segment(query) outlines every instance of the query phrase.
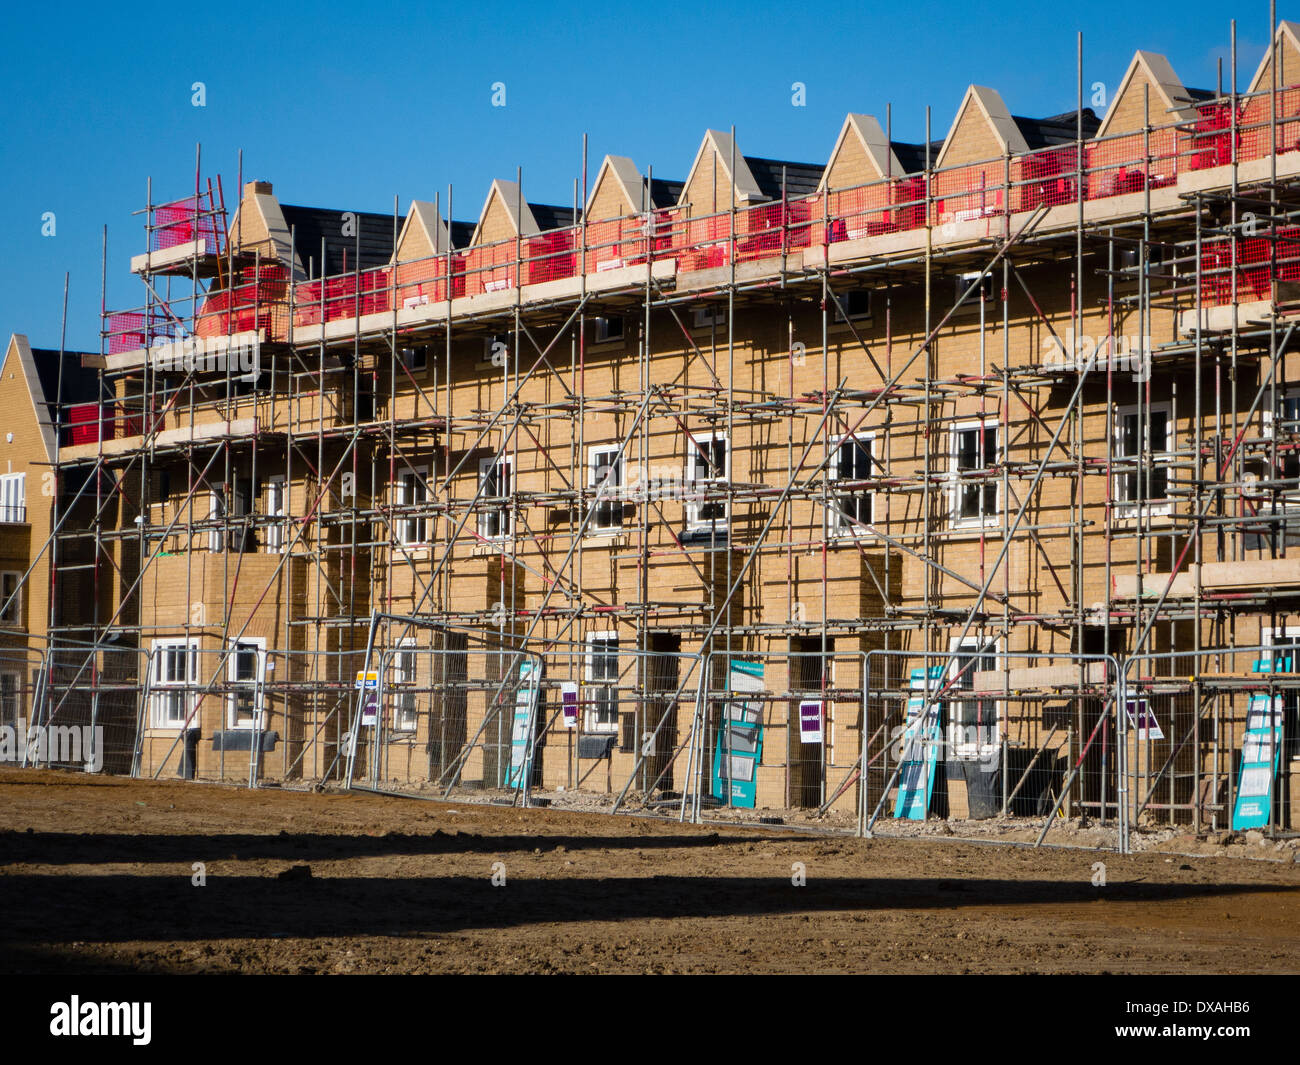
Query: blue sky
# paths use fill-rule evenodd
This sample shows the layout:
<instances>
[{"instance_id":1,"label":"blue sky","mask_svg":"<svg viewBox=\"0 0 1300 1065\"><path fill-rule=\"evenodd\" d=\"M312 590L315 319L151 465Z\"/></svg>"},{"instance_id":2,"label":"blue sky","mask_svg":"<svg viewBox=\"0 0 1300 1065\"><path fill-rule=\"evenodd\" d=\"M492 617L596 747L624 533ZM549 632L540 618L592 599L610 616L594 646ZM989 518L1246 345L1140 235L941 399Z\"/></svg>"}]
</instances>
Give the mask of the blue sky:
<instances>
[{"instance_id":1,"label":"blue sky","mask_svg":"<svg viewBox=\"0 0 1300 1065\"><path fill-rule=\"evenodd\" d=\"M589 134L591 177L605 152L627 155L664 177L684 177L704 129L734 126L744 153L824 163L846 111L883 114L892 102L895 138L921 140L929 104L936 138L945 133L968 83L998 88L1013 113L1044 116L1072 109L1075 101L1075 32L1084 32L1084 86L1103 81L1112 93L1136 48L1163 52L1186 85L1214 87L1217 59L1228 56L1229 19L1238 18L1240 80L1245 87L1268 43L1267 3L1101 4L974 4L716 3L547 6L509 1L401 6L320 0L312 5L9 4L0 21L0 333L26 332L36 346L58 346L64 271L71 272L68 347L97 351L102 227L108 224L108 308L143 304L142 286L129 273L129 256L142 250L146 179L152 176L155 200L183 196L192 189L196 144L202 144L205 177L222 174L228 205L236 200L237 152L244 151L244 178L270 179L283 202L382 212L454 187L456 217L475 219L492 179L522 173L528 199L568 204L581 171L581 135ZM506 107L490 106L494 82L506 83ZM791 106L791 85L806 84L806 107ZM192 106L193 83L206 86L206 107ZM41 235L44 212L55 214L55 236Z\"/></svg>"}]
</instances>

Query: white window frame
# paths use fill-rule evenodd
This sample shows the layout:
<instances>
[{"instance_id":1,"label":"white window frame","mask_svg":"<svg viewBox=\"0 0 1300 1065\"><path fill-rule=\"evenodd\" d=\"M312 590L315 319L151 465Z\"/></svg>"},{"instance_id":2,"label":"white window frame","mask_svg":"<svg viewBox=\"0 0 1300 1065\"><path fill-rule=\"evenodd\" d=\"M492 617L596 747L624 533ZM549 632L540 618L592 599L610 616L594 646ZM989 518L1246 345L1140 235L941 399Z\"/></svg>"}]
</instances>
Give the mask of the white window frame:
<instances>
[{"instance_id":1,"label":"white window frame","mask_svg":"<svg viewBox=\"0 0 1300 1065\"><path fill-rule=\"evenodd\" d=\"M265 718L265 688L267 653L265 637L249 637L245 636L231 641L228 647L227 668L227 682L229 689L226 700L227 706L227 727L231 729L252 729ZM255 675L250 682L241 682L238 676L239 648L251 648L255 653ZM241 721L238 711L238 694L236 687L251 687L253 691L253 713L251 719L245 722Z\"/></svg>"},{"instance_id":2,"label":"white window frame","mask_svg":"<svg viewBox=\"0 0 1300 1065\"><path fill-rule=\"evenodd\" d=\"M832 492L835 507L827 511L828 518L827 529L829 535L836 538L851 538L867 535L869 530L874 531L876 493L872 488L841 492ZM828 469L828 479L833 483L842 479L840 471L840 452L845 445L856 443L867 453L868 477L872 476L876 461L874 450L876 437L874 433L855 433L835 437L830 441L835 455ZM870 515L868 520L855 525L844 516L839 505L843 498L850 497L857 499L864 495L869 498Z\"/></svg>"},{"instance_id":3,"label":"white window frame","mask_svg":"<svg viewBox=\"0 0 1300 1065\"><path fill-rule=\"evenodd\" d=\"M0 571L0 628L18 629L22 626L24 591L22 584L23 572L14 570ZM13 602L5 609L5 605L12 594Z\"/></svg>"},{"instance_id":4,"label":"white window frame","mask_svg":"<svg viewBox=\"0 0 1300 1065\"><path fill-rule=\"evenodd\" d=\"M405 506L427 503L429 497L428 488L430 469L429 465L405 466L397 473L395 499L398 505ZM429 544L429 517L404 514L396 519L396 540L406 546L423 546Z\"/></svg>"},{"instance_id":5,"label":"white window frame","mask_svg":"<svg viewBox=\"0 0 1300 1065\"><path fill-rule=\"evenodd\" d=\"M868 288L855 288L835 293L835 300L831 303L832 317L832 324L838 326L845 326L849 323L869 323L873 320L875 299L873 290ZM853 296L865 294L867 301L867 309L863 311L851 312L847 305Z\"/></svg>"},{"instance_id":6,"label":"white window frame","mask_svg":"<svg viewBox=\"0 0 1300 1065\"><path fill-rule=\"evenodd\" d=\"M620 662L619 634L613 630L587 633L586 640L585 674L587 685L583 725L583 732L590 734L617 734L619 727L619 688ZM604 658L613 657L614 677L607 676L605 667L597 669L597 654ZM613 706L613 721L600 722L598 706L603 704ZM598 651L596 644L602 645ZM612 650L608 645L612 641Z\"/></svg>"},{"instance_id":7,"label":"white window frame","mask_svg":"<svg viewBox=\"0 0 1300 1065\"><path fill-rule=\"evenodd\" d=\"M269 553L284 553L287 539L288 523L283 520L287 515L287 478L283 475L272 475L266 479L263 489L265 516L269 519L283 519L279 521L268 521L266 526L265 541L266 548Z\"/></svg>"},{"instance_id":8,"label":"white window frame","mask_svg":"<svg viewBox=\"0 0 1300 1065\"><path fill-rule=\"evenodd\" d=\"M392 727L393 732L414 733L418 727L418 693L412 689L416 687L418 675L418 645L415 637L406 637L398 640L389 658L390 679L389 684L393 704Z\"/></svg>"},{"instance_id":9,"label":"white window frame","mask_svg":"<svg viewBox=\"0 0 1300 1065\"><path fill-rule=\"evenodd\" d=\"M1000 750L1005 709L1002 701L994 698L972 698L963 700L949 699L946 709L945 743L948 760L981 762ZM952 720L958 706L965 703L984 704L993 707L994 717L991 740L969 742L959 730L966 726ZM1001 650L1001 640L969 635L963 639L956 637L950 638L949 653L969 657L992 656L995 667ZM973 689L975 668L971 668L958 680L954 690L965 691L968 685ZM949 679L956 676L963 663L954 659L949 672ZM988 725L977 725L976 728L988 728Z\"/></svg>"},{"instance_id":10,"label":"white window frame","mask_svg":"<svg viewBox=\"0 0 1300 1065\"><path fill-rule=\"evenodd\" d=\"M164 638L155 640L151 644L152 662L151 667L150 716L151 726L156 729L183 730L193 711L198 670L199 644L197 638L183 639ZM166 651L186 650L185 661L186 675L179 679L162 676L162 665L169 660ZM179 690L181 697L181 704L184 712L179 720L162 712L172 702L171 697Z\"/></svg>"},{"instance_id":11,"label":"white window frame","mask_svg":"<svg viewBox=\"0 0 1300 1065\"><path fill-rule=\"evenodd\" d=\"M26 474L24 472L0 474L0 524L20 524L26 522L25 480Z\"/></svg>"},{"instance_id":12,"label":"white window frame","mask_svg":"<svg viewBox=\"0 0 1300 1065\"><path fill-rule=\"evenodd\" d=\"M1116 515L1121 518L1133 518L1141 514L1153 516L1172 514L1173 500L1168 495L1168 489L1174 479L1174 470L1169 464L1166 468L1166 495L1164 499L1141 503L1126 498L1130 471L1124 470L1113 473L1112 492ZM1115 406L1112 430L1112 456L1117 459L1131 458L1120 453L1124 437L1124 422L1126 417L1136 415L1141 418L1142 404L1128 404ZM1171 445L1174 434L1172 403L1166 401L1149 404L1150 411L1164 411L1166 430L1165 450L1151 453L1153 467L1161 462L1169 463L1173 457ZM1136 472L1140 478L1143 474L1143 468L1139 465Z\"/></svg>"},{"instance_id":13,"label":"white window frame","mask_svg":"<svg viewBox=\"0 0 1300 1065\"><path fill-rule=\"evenodd\" d=\"M209 490L209 520L213 522L223 522L220 527L214 525L209 531L209 551L215 553L223 552L225 546L224 523L228 510L228 502L223 488L214 487Z\"/></svg>"},{"instance_id":14,"label":"white window frame","mask_svg":"<svg viewBox=\"0 0 1300 1065\"><path fill-rule=\"evenodd\" d=\"M482 496L480 502L487 499L499 499L504 500L495 509L480 512L477 517L478 533L483 540L498 541L509 539L513 531L513 515L510 501L512 497L513 477L513 463L509 456L493 456L479 460L478 487L482 489L488 477L498 468L503 469L505 474L503 486L505 490L501 495ZM491 524L494 518L500 523L497 532L491 532Z\"/></svg>"},{"instance_id":15,"label":"white window frame","mask_svg":"<svg viewBox=\"0 0 1300 1065\"><path fill-rule=\"evenodd\" d=\"M686 439L687 457L685 480L687 485L692 487L705 486L724 487L731 481L732 469L732 450L726 432L713 432L702 434L693 434ZM723 500L719 502L691 501L686 502L686 529L693 532L715 529L726 531L729 527L729 501ZM697 465L705 458L700 446L713 443L721 440L723 447L723 470L721 476L701 476ZM722 507L722 517L715 519L701 517L701 512L706 505Z\"/></svg>"},{"instance_id":16,"label":"white window frame","mask_svg":"<svg viewBox=\"0 0 1300 1065\"><path fill-rule=\"evenodd\" d=\"M425 344L407 346L401 349L401 357L403 365L413 377L427 372L429 360L429 345Z\"/></svg>"},{"instance_id":17,"label":"white window frame","mask_svg":"<svg viewBox=\"0 0 1300 1065\"><path fill-rule=\"evenodd\" d=\"M961 450L959 444L962 433L974 431L978 434L982 427L985 437L993 433L995 465L1002 457L1002 445L1000 427L996 420L987 418L982 421L977 419L955 423L950 430L949 456L951 485L950 508L950 521L954 528L984 528L995 526L1000 523L1003 503L1000 478L996 477L975 481L963 481L961 477L962 471L959 466ZM994 503L992 513L984 513L974 516L962 516L962 500L963 490L972 486L980 488L981 509L983 509L984 490L991 485L994 490ZM988 465L976 469L990 469Z\"/></svg>"},{"instance_id":18,"label":"white window frame","mask_svg":"<svg viewBox=\"0 0 1300 1065\"><path fill-rule=\"evenodd\" d=\"M623 495L626 478L626 457L619 454L619 447L615 445L593 445L588 450L588 485L593 491L592 505L595 510L588 531L595 533L620 533L624 527ZM615 471L614 491L603 496L599 502L595 501L594 494L601 484L599 472L602 468ZM608 508L614 520L605 523L601 520L601 508ZM602 464L601 459L617 458L616 462Z\"/></svg>"},{"instance_id":19,"label":"white window frame","mask_svg":"<svg viewBox=\"0 0 1300 1065\"><path fill-rule=\"evenodd\" d=\"M23 692L23 674L9 670L2 670L0 674L0 725L8 725L16 727L21 708Z\"/></svg>"},{"instance_id":20,"label":"white window frame","mask_svg":"<svg viewBox=\"0 0 1300 1065\"><path fill-rule=\"evenodd\" d=\"M627 321L622 315L596 316L593 340L593 344L608 344L624 342L626 335ZM610 323L618 323L617 333L610 330Z\"/></svg>"}]
</instances>

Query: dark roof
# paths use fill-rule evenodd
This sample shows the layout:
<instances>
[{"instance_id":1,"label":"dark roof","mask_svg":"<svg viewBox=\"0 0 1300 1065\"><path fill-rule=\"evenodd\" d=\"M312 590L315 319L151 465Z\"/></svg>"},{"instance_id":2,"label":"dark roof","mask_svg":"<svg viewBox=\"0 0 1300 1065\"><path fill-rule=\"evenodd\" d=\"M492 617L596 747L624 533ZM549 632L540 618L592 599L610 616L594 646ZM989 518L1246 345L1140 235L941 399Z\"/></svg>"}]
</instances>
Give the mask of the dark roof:
<instances>
[{"instance_id":1,"label":"dark roof","mask_svg":"<svg viewBox=\"0 0 1300 1065\"><path fill-rule=\"evenodd\" d=\"M679 202L684 186L684 181L669 179L653 178L650 182L650 194L652 206L656 208L662 208L674 206Z\"/></svg>"},{"instance_id":2,"label":"dark roof","mask_svg":"<svg viewBox=\"0 0 1300 1065\"><path fill-rule=\"evenodd\" d=\"M32 348L32 354L37 374L52 420L56 419L56 408L60 399L65 409L70 404L96 402L101 398L99 373L95 370L82 366L82 352L64 351L63 372L61 386L59 379L59 351L55 349L44 349Z\"/></svg>"},{"instance_id":3,"label":"dark roof","mask_svg":"<svg viewBox=\"0 0 1300 1065\"><path fill-rule=\"evenodd\" d=\"M1222 95L1214 90L1190 88L1185 88L1185 91L1193 102L1198 103L1218 98Z\"/></svg>"},{"instance_id":4,"label":"dark roof","mask_svg":"<svg viewBox=\"0 0 1300 1065\"><path fill-rule=\"evenodd\" d=\"M770 199L780 199L783 191L783 174L786 195L791 198L816 193L825 166L821 164L802 163L745 156L744 160L764 196Z\"/></svg>"},{"instance_id":5,"label":"dark roof","mask_svg":"<svg viewBox=\"0 0 1300 1065\"><path fill-rule=\"evenodd\" d=\"M573 226L575 219L573 207L563 207L552 205L533 203L529 202L528 206L538 226L539 230L543 232Z\"/></svg>"},{"instance_id":6,"label":"dark roof","mask_svg":"<svg viewBox=\"0 0 1300 1065\"><path fill-rule=\"evenodd\" d=\"M291 229L298 258L305 270L311 260L310 276L335 275L359 269L371 269L388 264L391 260L394 248L394 219L392 215L357 211L352 212L281 204L281 209L286 223ZM356 220L356 233L343 236L343 215L351 213ZM325 243L325 262L323 271L320 263L322 238Z\"/></svg>"},{"instance_id":7,"label":"dark roof","mask_svg":"<svg viewBox=\"0 0 1300 1065\"><path fill-rule=\"evenodd\" d=\"M904 174L919 174L925 170L927 165L926 148L925 143L891 142L891 148L902 166ZM937 158L943 144L942 140L930 142L928 161L931 166Z\"/></svg>"},{"instance_id":8,"label":"dark roof","mask_svg":"<svg viewBox=\"0 0 1300 1065\"><path fill-rule=\"evenodd\" d=\"M452 221L449 226L452 247L457 249L469 247L476 227L476 222Z\"/></svg>"},{"instance_id":9,"label":"dark roof","mask_svg":"<svg viewBox=\"0 0 1300 1065\"><path fill-rule=\"evenodd\" d=\"M1012 120L1018 127L1030 150L1034 150L1050 146L1075 142L1078 136L1080 111L1072 111L1058 115L1040 119L1012 116ZM1100 126L1100 121L1090 107L1082 110L1082 131L1084 139L1092 137Z\"/></svg>"}]
</instances>

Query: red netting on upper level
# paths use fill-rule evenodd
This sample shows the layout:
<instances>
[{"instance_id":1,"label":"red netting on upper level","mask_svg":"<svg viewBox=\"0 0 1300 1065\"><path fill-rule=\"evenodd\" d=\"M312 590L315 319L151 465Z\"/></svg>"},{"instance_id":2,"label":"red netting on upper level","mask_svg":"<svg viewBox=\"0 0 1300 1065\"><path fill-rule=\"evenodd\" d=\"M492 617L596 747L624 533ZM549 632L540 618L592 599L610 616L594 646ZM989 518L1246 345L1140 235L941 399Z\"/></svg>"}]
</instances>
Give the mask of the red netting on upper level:
<instances>
[{"instance_id":1,"label":"red netting on upper level","mask_svg":"<svg viewBox=\"0 0 1300 1065\"><path fill-rule=\"evenodd\" d=\"M158 340L171 340L176 333L173 324L161 312L127 311L111 313L105 316L106 351L111 354L133 351L153 346Z\"/></svg>"},{"instance_id":2,"label":"red netting on upper level","mask_svg":"<svg viewBox=\"0 0 1300 1065\"><path fill-rule=\"evenodd\" d=\"M155 251L168 249L199 240L207 241L207 253L216 254L224 249L224 216L214 202L211 193L185 198L156 206L153 210L150 225L150 250Z\"/></svg>"},{"instance_id":3,"label":"red netting on upper level","mask_svg":"<svg viewBox=\"0 0 1300 1065\"><path fill-rule=\"evenodd\" d=\"M1277 230L1275 235L1224 237L1203 242L1201 254L1201 301L1203 306L1222 306L1233 302L1235 281L1235 302L1243 303L1274 299L1273 286L1276 281L1300 282L1300 227L1286 227Z\"/></svg>"}]
</instances>

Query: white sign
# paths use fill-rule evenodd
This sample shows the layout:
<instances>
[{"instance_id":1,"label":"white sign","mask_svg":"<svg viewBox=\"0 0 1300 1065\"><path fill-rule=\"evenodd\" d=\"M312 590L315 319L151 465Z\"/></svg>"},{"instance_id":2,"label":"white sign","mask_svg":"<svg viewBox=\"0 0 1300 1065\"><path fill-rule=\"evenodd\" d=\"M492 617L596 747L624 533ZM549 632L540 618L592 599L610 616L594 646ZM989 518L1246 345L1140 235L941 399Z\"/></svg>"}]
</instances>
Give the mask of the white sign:
<instances>
[{"instance_id":1,"label":"white sign","mask_svg":"<svg viewBox=\"0 0 1300 1065\"><path fill-rule=\"evenodd\" d=\"M824 703L820 700L802 700L799 705L799 718L801 741L805 744L820 744L824 742Z\"/></svg>"},{"instance_id":2,"label":"white sign","mask_svg":"<svg viewBox=\"0 0 1300 1065\"><path fill-rule=\"evenodd\" d=\"M1136 730L1137 738L1141 740L1149 739L1159 741L1165 740L1165 736L1146 698L1126 701L1127 714L1131 726Z\"/></svg>"}]
</instances>

